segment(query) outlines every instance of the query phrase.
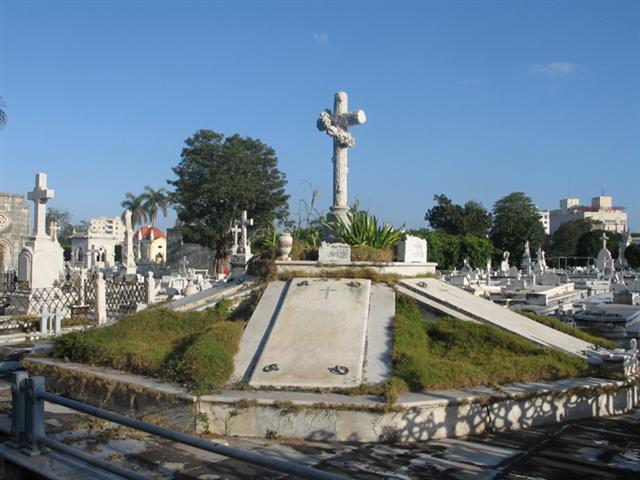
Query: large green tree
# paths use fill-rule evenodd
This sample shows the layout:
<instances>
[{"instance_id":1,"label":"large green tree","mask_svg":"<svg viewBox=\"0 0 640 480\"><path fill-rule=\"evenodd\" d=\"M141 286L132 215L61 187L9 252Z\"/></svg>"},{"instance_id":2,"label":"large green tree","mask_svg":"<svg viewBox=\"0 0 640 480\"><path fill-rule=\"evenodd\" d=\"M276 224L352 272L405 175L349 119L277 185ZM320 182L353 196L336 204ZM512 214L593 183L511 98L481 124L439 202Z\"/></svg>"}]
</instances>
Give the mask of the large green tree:
<instances>
[{"instance_id":1,"label":"large green tree","mask_svg":"<svg viewBox=\"0 0 640 480\"><path fill-rule=\"evenodd\" d=\"M582 219L563 223L551 236L549 243L548 250L549 256L553 257L562 256L576 256L578 240L582 235L595 229L602 225L600 222L596 222L590 219Z\"/></svg>"},{"instance_id":2,"label":"large green tree","mask_svg":"<svg viewBox=\"0 0 640 480\"><path fill-rule=\"evenodd\" d=\"M142 208L151 221L153 226L157 227L157 219L158 213L160 210L165 218L167 215L167 210L169 202L169 199L167 190L163 188L156 190L147 185L144 192L140 196L142 199Z\"/></svg>"},{"instance_id":3,"label":"large green tree","mask_svg":"<svg viewBox=\"0 0 640 480\"><path fill-rule=\"evenodd\" d=\"M631 267L636 269L640 268L640 244L632 244L627 246L625 250L625 257L629 263Z\"/></svg>"},{"instance_id":4,"label":"large green tree","mask_svg":"<svg viewBox=\"0 0 640 480\"><path fill-rule=\"evenodd\" d=\"M247 210L249 217L254 219L256 229L267 227L273 220L284 222L288 217L288 196L285 192L286 175L277 168L277 158L274 150L257 139L235 135L228 137L210 130L199 130L187 140L181 154L181 162L172 169L178 179L167 181L176 188L170 198L184 227L185 239L207 247L216 252L217 268L220 268L231 244L230 229L234 220L240 218L241 210Z\"/></svg>"},{"instance_id":5,"label":"large green tree","mask_svg":"<svg viewBox=\"0 0 640 480\"><path fill-rule=\"evenodd\" d=\"M529 197L521 192L514 192L497 201L494 205L493 212L493 224L490 235L493 244L497 249L510 252L516 263L520 262L524 249L524 244L528 240L532 249L537 249L542 243L545 237L545 232L537 208Z\"/></svg>"},{"instance_id":6,"label":"large green tree","mask_svg":"<svg viewBox=\"0 0 640 480\"><path fill-rule=\"evenodd\" d=\"M435 206L428 210L424 216L434 230L440 230L453 235L473 235L481 237L487 237L491 224L491 216L480 202L473 201L469 201L462 206L454 203L444 194L434 195Z\"/></svg>"},{"instance_id":7,"label":"large green tree","mask_svg":"<svg viewBox=\"0 0 640 480\"><path fill-rule=\"evenodd\" d=\"M578 239L576 246L576 255L586 257L597 257L598 253L602 247L602 242L603 232L607 237L607 248L611 253L613 257L618 257L618 246L620 239L620 233L605 231L601 229L597 229L582 234Z\"/></svg>"},{"instance_id":8,"label":"large green tree","mask_svg":"<svg viewBox=\"0 0 640 480\"><path fill-rule=\"evenodd\" d=\"M71 213L66 210L53 207L47 209L46 220L47 233L51 234L49 227L49 223L54 220L57 224L57 239L63 249L65 260L70 260L71 256L71 237L74 231L74 226L71 222L72 217ZM76 229L84 227L86 231L85 221L80 224L75 226Z\"/></svg>"}]
</instances>

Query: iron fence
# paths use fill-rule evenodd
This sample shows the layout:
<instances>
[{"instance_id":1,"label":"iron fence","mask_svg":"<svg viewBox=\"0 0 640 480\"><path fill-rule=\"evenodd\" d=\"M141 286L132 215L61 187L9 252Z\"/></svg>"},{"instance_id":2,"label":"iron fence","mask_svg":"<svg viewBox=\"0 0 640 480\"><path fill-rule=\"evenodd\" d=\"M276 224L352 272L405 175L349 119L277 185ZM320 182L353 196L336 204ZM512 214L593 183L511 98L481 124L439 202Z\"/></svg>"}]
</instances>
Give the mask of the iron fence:
<instances>
[{"instance_id":1,"label":"iron fence","mask_svg":"<svg viewBox=\"0 0 640 480\"><path fill-rule=\"evenodd\" d=\"M41 445L57 450L107 471L128 479L141 480L147 477L137 472L125 469L121 466L90 455L46 436L45 426L44 405L45 401L59 405L112 422L196 448L294 476L316 480L345 480L349 478L343 475L338 475L264 454L232 447L206 439L199 438L134 419L47 392L45 386L44 377L38 376L29 377L27 372L13 372L12 383L12 445L27 457L42 454Z\"/></svg>"},{"instance_id":2,"label":"iron fence","mask_svg":"<svg viewBox=\"0 0 640 480\"><path fill-rule=\"evenodd\" d=\"M105 281L107 318L112 319L118 319L127 314L135 313L138 304L146 302L147 292L147 288L146 284L137 282L127 282Z\"/></svg>"}]
</instances>

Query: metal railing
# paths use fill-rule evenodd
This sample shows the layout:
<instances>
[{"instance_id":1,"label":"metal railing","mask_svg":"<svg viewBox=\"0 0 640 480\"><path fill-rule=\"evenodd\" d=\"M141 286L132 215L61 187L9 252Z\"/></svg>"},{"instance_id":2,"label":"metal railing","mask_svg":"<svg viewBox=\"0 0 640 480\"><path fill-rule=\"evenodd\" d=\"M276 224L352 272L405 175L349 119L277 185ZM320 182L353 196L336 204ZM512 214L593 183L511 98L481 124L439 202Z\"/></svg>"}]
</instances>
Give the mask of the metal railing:
<instances>
[{"instance_id":1,"label":"metal railing","mask_svg":"<svg viewBox=\"0 0 640 480\"><path fill-rule=\"evenodd\" d=\"M144 475L98 458L46 436L44 406L45 401L59 405L93 416L180 443L262 467L302 478L325 480L345 480L349 478L265 455L216 443L196 437L131 418L47 392L45 388L44 377L36 376L30 377L26 371L13 372L12 383L12 405L13 409L11 445L30 456L42 453L41 446L48 447L125 478L135 480L148 479Z\"/></svg>"}]
</instances>

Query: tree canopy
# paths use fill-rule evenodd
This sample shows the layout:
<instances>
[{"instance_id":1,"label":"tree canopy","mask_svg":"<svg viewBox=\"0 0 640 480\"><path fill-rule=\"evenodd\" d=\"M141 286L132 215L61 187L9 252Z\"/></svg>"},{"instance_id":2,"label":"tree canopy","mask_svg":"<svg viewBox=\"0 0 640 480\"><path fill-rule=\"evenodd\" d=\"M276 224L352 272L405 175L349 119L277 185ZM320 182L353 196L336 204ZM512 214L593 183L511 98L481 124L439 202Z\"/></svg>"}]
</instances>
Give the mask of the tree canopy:
<instances>
[{"instance_id":1,"label":"tree canopy","mask_svg":"<svg viewBox=\"0 0 640 480\"><path fill-rule=\"evenodd\" d=\"M577 246L579 238L584 234L597 228L602 224L591 219L581 219L562 223L559 227L552 235L550 239L548 250L549 255L553 257L562 256L577 256Z\"/></svg>"},{"instance_id":2,"label":"tree canopy","mask_svg":"<svg viewBox=\"0 0 640 480\"><path fill-rule=\"evenodd\" d=\"M146 213L155 228L157 225L157 215L160 210L165 218L167 215L167 210L169 202L169 199L167 190L163 188L157 189L157 190L147 185L144 192L140 196L142 200L142 208Z\"/></svg>"},{"instance_id":3,"label":"tree canopy","mask_svg":"<svg viewBox=\"0 0 640 480\"><path fill-rule=\"evenodd\" d=\"M632 244L627 246L625 250L625 257L629 263L630 266L635 269L640 268L640 244Z\"/></svg>"},{"instance_id":4,"label":"tree canopy","mask_svg":"<svg viewBox=\"0 0 640 480\"><path fill-rule=\"evenodd\" d=\"M497 201L494 205L493 212L493 224L490 237L495 247L503 251L509 251L516 262L520 262L524 249L524 245L527 239L530 243L530 247L534 250L540 246L545 237L545 232L538 210L530 198L522 192L514 192Z\"/></svg>"},{"instance_id":5,"label":"tree canopy","mask_svg":"<svg viewBox=\"0 0 640 480\"><path fill-rule=\"evenodd\" d=\"M435 206L428 210L424 216L434 230L440 230L446 233L454 235L472 235L480 237L487 237L491 226L491 216L480 202L472 201L468 201L463 205L455 204L444 194L434 195Z\"/></svg>"},{"instance_id":6,"label":"tree canopy","mask_svg":"<svg viewBox=\"0 0 640 480\"><path fill-rule=\"evenodd\" d=\"M597 257L598 253L602 247L602 240L603 232L607 237L607 249L611 252L612 256L617 258L618 254L618 246L620 239L620 233L605 231L601 229L596 229L582 234L578 239L576 246L576 256L593 257Z\"/></svg>"},{"instance_id":7,"label":"tree canopy","mask_svg":"<svg viewBox=\"0 0 640 480\"><path fill-rule=\"evenodd\" d=\"M144 194L136 195L128 191L126 194L125 200L120 203L124 210L122 217L124 221L124 215L128 209L131 213L131 221L134 228L139 224L142 224L146 220L148 215L145 206L145 199Z\"/></svg>"},{"instance_id":8,"label":"tree canopy","mask_svg":"<svg viewBox=\"0 0 640 480\"><path fill-rule=\"evenodd\" d=\"M180 163L172 169L178 179L167 181L176 188L170 198L183 225L186 240L205 246L215 251L217 259L224 258L231 243L230 229L234 220L240 218L241 210L247 210L249 217L254 219L256 229L266 227L275 220L283 222L288 218L288 196L285 192L286 175L277 168L277 158L274 150L259 140L236 134L228 137L210 130L200 130L185 141L185 147L182 151Z\"/></svg>"},{"instance_id":9,"label":"tree canopy","mask_svg":"<svg viewBox=\"0 0 640 480\"><path fill-rule=\"evenodd\" d=\"M494 251L492 244L488 239L479 237L472 235L454 235L438 230L434 231L418 230L410 231L410 234L418 236L427 240L428 248L428 261L437 262L440 269L450 270L461 267L465 258L469 260L471 266L475 268L485 268Z\"/></svg>"}]
</instances>

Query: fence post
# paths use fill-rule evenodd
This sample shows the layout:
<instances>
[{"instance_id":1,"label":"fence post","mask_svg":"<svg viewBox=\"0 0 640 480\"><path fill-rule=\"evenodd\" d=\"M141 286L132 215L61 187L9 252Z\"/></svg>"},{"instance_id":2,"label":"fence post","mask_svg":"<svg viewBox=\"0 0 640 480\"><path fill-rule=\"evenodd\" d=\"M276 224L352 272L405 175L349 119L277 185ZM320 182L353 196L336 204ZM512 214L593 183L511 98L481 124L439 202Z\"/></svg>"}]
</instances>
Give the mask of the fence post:
<instances>
[{"instance_id":1,"label":"fence post","mask_svg":"<svg viewBox=\"0 0 640 480\"><path fill-rule=\"evenodd\" d=\"M25 433L25 418L26 396L25 392L27 380L29 376L26 371L19 371L17 372L13 372L11 385L12 395L12 429L11 434L13 438L13 446L17 447L24 441Z\"/></svg>"},{"instance_id":2,"label":"fence post","mask_svg":"<svg viewBox=\"0 0 640 480\"><path fill-rule=\"evenodd\" d=\"M79 282L79 296L78 305L85 305L85 283L87 279L86 277L86 273L83 267L80 271Z\"/></svg>"},{"instance_id":3,"label":"fence post","mask_svg":"<svg viewBox=\"0 0 640 480\"><path fill-rule=\"evenodd\" d=\"M60 308L56 308L55 313L55 318L54 316L55 321L54 326L54 333L55 335L59 335L62 333L61 332L62 310Z\"/></svg>"},{"instance_id":4,"label":"fence post","mask_svg":"<svg viewBox=\"0 0 640 480\"><path fill-rule=\"evenodd\" d=\"M49 312L47 308L43 307L41 311L40 328L40 333L45 336L48 335L49 331Z\"/></svg>"},{"instance_id":5,"label":"fence post","mask_svg":"<svg viewBox=\"0 0 640 480\"><path fill-rule=\"evenodd\" d=\"M148 271L146 278L146 301L147 305L151 305L151 304L155 303L155 281L153 271Z\"/></svg>"},{"instance_id":6,"label":"fence post","mask_svg":"<svg viewBox=\"0 0 640 480\"><path fill-rule=\"evenodd\" d=\"M38 438L45 436L44 419L44 400L38 397L38 393L45 391L44 377L40 376L30 377L26 382L27 388L26 417L26 429L27 445L24 451L30 455L37 455L41 452L38 448Z\"/></svg>"},{"instance_id":7,"label":"fence post","mask_svg":"<svg viewBox=\"0 0 640 480\"><path fill-rule=\"evenodd\" d=\"M106 297L106 287L104 278L102 272L96 273L95 286L95 318L98 325L101 325L107 322Z\"/></svg>"}]
</instances>

